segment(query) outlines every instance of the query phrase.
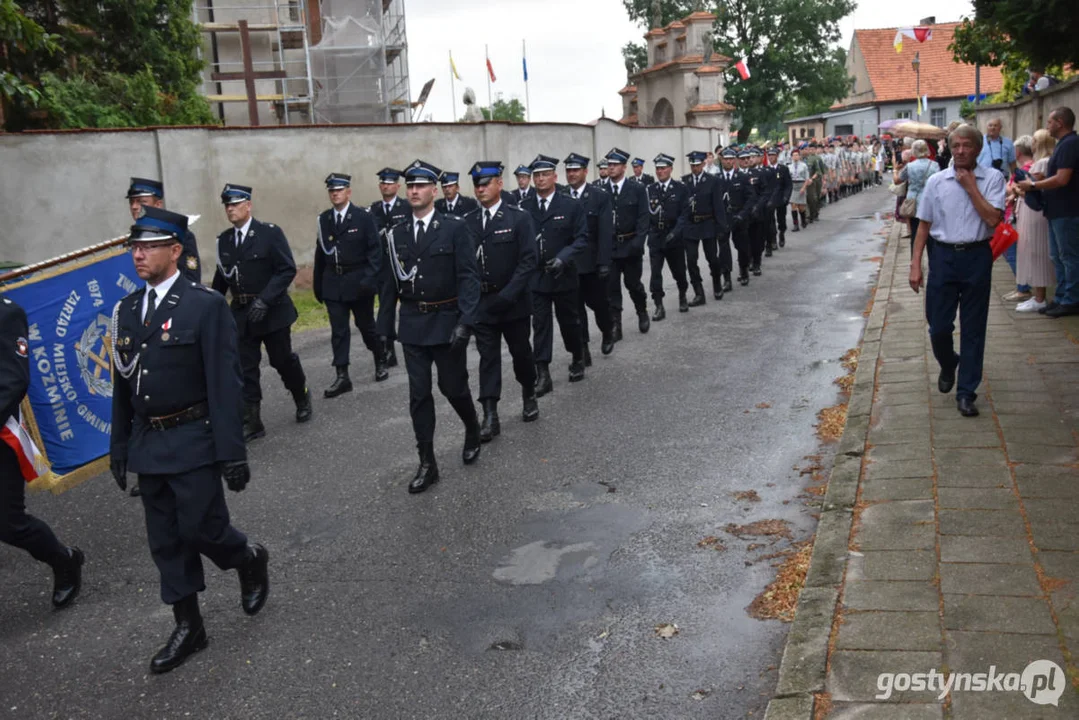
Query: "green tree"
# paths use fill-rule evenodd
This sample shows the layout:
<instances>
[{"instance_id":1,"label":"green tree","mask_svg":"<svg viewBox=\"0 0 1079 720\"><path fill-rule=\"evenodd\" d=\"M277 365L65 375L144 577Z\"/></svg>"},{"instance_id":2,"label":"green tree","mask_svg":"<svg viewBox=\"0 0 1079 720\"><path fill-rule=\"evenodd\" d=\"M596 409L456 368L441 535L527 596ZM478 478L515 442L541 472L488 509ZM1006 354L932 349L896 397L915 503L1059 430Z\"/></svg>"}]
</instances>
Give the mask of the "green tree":
<instances>
[{"instance_id":1,"label":"green tree","mask_svg":"<svg viewBox=\"0 0 1079 720\"><path fill-rule=\"evenodd\" d=\"M966 62L997 66L1006 66L1012 54L1016 54L1032 64L1043 67L1068 64L1079 67L1079 15L1075 11L1074 3L1067 0L1046 0L1035 2L1028 0L974 0L975 17L973 22L967 18L957 30L952 48L957 58Z\"/></svg>"},{"instance_id":2,"label":"green tree","mask_svg":"<svg viewBox=\"0 0 1079 720\"><path fill-rule=\"evenodd\" d=\"M622 51L628 74L636 74L648 66L647 51L647 47L642 43L636 43L630 42L623 46Z\"/></svg>"},{"instance_id":3,"label":"green tree","mask_svg":"<svg viewBox=\"0 0 1079 720\"><path fill-rule=\"evenodd\" d=\"M738 140L744 143L754 126L770 124L781 118L784 109L799 100L811 106L828 106L848 93L851 81L845 70L845 51L837 46L840 39L839 21L855 9L855 0L730 0L712 4L712 12L718 16L713 29L714 50L733 59L746 58L751 72L750 80L742 81L732 74L727 76L727 101L736 107L739 117ZM697 5L696 0L662 0L661 19L664 25L693 11ZM630 17L643 25L653 25L652 0L622 0Z\"/></svg>"},{"instance_id":4,"label":"green tree","mask_svg":"<svg viewBox=\"0 0 1079 720\"><path fill-rule=\"evenodd\" d=\"M44 27L26 14L13 0L0 0L0 104L3 108L0 116L5 118L13 111L24 113L37 106L41 96L38 80L33 71L36 66L56 54L59 48L57 36L46 31Z\"/></svg>"},{"instance_id":5,"label":"green tree","mask_svg":"<svg viewBox=\"0 0 1079 720\"><path fill-rule=\"evenodd\" d=\"M508 102L500 98L494 101L493 107L489 108L480 108L485 120L516 122L526 122L525 106L516 98L512 99Z\"/></svg>"}]
</instances>

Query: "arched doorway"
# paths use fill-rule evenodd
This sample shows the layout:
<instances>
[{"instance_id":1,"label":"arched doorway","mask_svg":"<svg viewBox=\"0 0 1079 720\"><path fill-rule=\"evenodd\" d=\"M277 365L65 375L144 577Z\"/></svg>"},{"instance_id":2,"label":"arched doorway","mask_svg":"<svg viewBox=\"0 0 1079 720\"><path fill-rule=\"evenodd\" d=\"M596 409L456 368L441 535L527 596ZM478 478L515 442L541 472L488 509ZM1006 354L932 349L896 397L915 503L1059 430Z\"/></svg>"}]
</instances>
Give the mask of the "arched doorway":
<instances>
[{"instance_id":1,"label":"arched doorway","mask_svg":"<svg viewBox=\"0 0 1079 720\"><path fill-rule=\"evenodd\" d=\"M674 110L672 104L665 98L661 98L656 104L653 110L651 120L649 124L653 126L674 126Z\"/></svg>"}]
</instances>

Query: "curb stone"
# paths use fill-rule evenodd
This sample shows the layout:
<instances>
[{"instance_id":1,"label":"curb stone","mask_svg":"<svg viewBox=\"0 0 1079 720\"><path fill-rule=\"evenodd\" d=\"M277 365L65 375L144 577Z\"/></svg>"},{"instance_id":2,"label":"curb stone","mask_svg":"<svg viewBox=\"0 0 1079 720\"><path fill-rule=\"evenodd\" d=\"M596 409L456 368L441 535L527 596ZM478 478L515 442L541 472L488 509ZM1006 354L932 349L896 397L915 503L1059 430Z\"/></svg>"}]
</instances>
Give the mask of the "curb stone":
<instances>
[{"instance_id":1,"label":"curb stone","mask_svg":"<svg viewBox=\"0 0 1079 720\"><path fill-rule=\"evenodd\" d=\"M881 291L882 279L895 272L901 225L893 222L873 296L873 305L864 327L855 379L848 403L847 423L837 448L836 459L830 476L818 525L805 586L800 595L794 620L788 633L779 670L775 695L766 708L765 720L813 720L815 695L825 689L828 648L835 611L845 573L855 500L869 430L876 370L881 348L880 337L884 324L890 281L885 292Z\"/></svg>"}]
</instances>

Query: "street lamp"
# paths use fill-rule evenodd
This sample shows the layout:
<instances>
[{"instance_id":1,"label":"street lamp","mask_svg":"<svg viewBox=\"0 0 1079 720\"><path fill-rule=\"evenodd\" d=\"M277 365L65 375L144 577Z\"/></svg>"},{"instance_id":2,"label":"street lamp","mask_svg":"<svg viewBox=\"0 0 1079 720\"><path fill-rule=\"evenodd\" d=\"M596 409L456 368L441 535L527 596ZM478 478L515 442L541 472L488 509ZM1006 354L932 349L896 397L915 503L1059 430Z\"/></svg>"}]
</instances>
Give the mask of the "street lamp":
<instances>
[{"instance_id":1,"label":"street lamp","mask_svg":"<svg viewBox=\"0 0 1079 720\"><path fill-rule=\"evenodd\" d=\"M920 121L921 108L920 101L921 96L920 89L920 52L916 52L915 56L912 61L912 67L916 74L916 106L917 120Z\"/></svg>"}]
</instances>

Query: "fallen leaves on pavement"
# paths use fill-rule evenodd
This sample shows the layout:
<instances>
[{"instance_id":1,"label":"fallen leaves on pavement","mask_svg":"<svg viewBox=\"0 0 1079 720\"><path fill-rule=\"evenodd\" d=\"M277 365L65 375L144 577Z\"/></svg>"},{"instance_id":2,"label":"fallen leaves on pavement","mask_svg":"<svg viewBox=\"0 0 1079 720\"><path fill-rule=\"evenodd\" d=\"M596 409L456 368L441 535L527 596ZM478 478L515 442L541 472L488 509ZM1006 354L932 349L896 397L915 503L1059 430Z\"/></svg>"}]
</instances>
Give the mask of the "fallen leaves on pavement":
<instances>
[{"instance_id":1,"label":"fallen leaves on pavement","mask_svg":"<svg viewBox=\"0 0 1079 720\"><path fill-rule=\"evenodd\" d=\"M761 499L757 491L753 490L734 491L734 498L739 501L760 502Z\"/></svg>"},{"instance_id":2,"label":"fallen leaves on pavement","mask_svg":"<svg viewBox=\"0 0 1079 720\"><path fill-rule=\"evenodd\" d=\"M742 539L749 537L772 536L791 539L792 535L789 522L785 520L771 519L755 521L745 525L729 524L725 527L725 531Z\"/></svg>"},{"instance_id":3,"label":"fallen leaves on pavement","mask_svg":"<svg viewBox=\"0 0 1079 720\"><path fill-rule=\"evenodd\" d=\"M847 418L848 406L845 402L821 410L818 414L818 422L815 427L818 437L825 442L837 442L842 436Z\"/></svg>"},{"instance_id":4,"label":"fallen leaves on pavement","mask_svg":"<svg viewBox=\"0 0 1079 720\"><path fill-rule=\"evenodd\" d=\"M669 639L678 634L679 634L679 630L678 626L672 623L662 623L655 626L654 630L657 637L664 639Z\"/></svg>"},{"instance_id":5,"label":"fallen leaves on pavement","mask_svg":"<svg viewBox=\"0 0 1079 720\"><path fill-rule=\"evenodd\" d=\"M719 538L715 536L707 536L698 542L697 546L703 549L704 548L712 549L718 551L725 551L726 547L721 542Z\"/></svg>"},{"instance_id":6,"label":"fallen leaves on pavement","mask_svg":"<svg viewBox=\"0 0 1079 720\"><path fill-rule=\"evenodd\" d=\"M750 616L760 620L775 619L790 623L794 618L800 592L804 587L812 550L812 543L805 543L801 548L791 554L780 566L775 580L766 587L753 601L747 609Z\"/></svg>"}]
</instances>

